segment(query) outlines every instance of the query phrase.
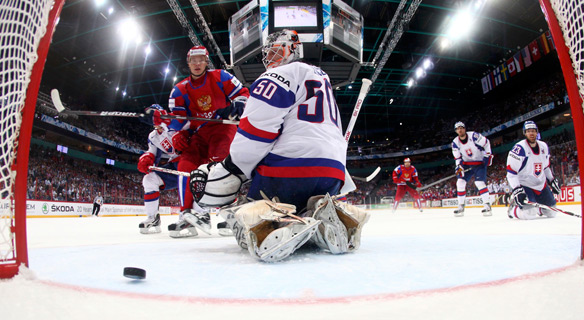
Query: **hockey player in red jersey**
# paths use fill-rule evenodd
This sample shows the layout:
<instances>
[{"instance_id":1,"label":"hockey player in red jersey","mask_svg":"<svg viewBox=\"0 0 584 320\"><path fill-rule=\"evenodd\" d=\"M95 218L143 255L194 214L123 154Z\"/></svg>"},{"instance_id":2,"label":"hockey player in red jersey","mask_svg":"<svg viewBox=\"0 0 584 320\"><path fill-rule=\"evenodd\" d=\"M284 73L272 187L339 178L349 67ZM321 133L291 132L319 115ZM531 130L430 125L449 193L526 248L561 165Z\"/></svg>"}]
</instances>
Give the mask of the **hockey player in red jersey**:
<instances>
[{"instance_id":1,"label":"hockey player in red jersey","mask_svg":"<svg viewBox=\"0 0 584 320\"><path fill-rule=\"evenodd\" d=\"M423 212L421 205L420 198L420 194L415 189L422 186L418 178L417 170L412 166L409 158L406 158L403 165L400 165L395 168L392 175L394 183L397 185L397 189L394 203L393 208L393 213L397 208L398 204L405 194L407 192L413 197L415 202L416 202L420 212Z\"/></svg>"},{"instance_id":2,"label":"hockey player in red jersey","mask_svg":"<svg viewBox=\"0 0 584 320\"><path fill-rule=\"evenodd\" d=\"M210 70L208 66L209 60L209 54L206 48L202 46L194 46L188 51L187 60L190 72L190 76L179 82L172 90L169 100L169 109L173 115L177 115L204 118L219 118L237 120L242 113L249 94L248 89L244 87L238 79L226 71L219 69ZM169 128L177 132L172 138L172 142L177 152L181 154L177 169L186 173L196 169L202 164L222 161L227 157L231 143L237 130L237 126L233 125L200 121L162 120L158 117L158 122L164 122ZM198 208L193 211L193 196L189 189L187 177L180 177L179 190L181 197L181 218L186 214L201 214L200 220L210 220L208 213ZM158 112L159 116L165 112ZM210 231L202 229L206 232Z\"/></svg>"}]
</instances>

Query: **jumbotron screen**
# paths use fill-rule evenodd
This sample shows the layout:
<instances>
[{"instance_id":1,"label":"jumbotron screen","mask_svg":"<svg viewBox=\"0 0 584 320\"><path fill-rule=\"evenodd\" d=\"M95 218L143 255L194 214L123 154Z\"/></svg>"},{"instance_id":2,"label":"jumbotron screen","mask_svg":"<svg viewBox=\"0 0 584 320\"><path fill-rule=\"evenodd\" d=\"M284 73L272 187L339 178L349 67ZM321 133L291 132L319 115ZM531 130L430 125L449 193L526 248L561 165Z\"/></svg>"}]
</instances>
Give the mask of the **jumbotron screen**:
<instances>
[{"instance_id":1,"label":"jumbotron screen","mask_svg":"<svg viewBox=\"0 0 584 320\"><path fill-rule=\"evenodd\" d=\"M312 4L308 3L304 5L292 5L284 3L280 3L274 2L274 27L318 27L318 21L316 3Z\"/></svg>"}]
</instances>

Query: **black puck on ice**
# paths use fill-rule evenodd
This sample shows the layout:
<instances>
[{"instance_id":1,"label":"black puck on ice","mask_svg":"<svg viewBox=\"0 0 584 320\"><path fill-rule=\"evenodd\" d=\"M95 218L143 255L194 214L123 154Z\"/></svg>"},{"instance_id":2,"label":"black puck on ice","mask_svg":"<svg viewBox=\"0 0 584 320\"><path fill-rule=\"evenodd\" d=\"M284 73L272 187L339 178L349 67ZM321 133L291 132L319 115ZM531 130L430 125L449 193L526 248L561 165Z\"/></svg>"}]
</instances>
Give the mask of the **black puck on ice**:
<instances>
[{"instance_id":1,"label":"black puck on ice","mask_svg":"<svg viewBox=\"0 0 584 320\"><path fill-rule=\"evenodd\" d=\"M141 280L146 278L146 272L144 269L132 267L125 267L123 273L124 276L128 278Z\"/></svg>"}]
</instances>

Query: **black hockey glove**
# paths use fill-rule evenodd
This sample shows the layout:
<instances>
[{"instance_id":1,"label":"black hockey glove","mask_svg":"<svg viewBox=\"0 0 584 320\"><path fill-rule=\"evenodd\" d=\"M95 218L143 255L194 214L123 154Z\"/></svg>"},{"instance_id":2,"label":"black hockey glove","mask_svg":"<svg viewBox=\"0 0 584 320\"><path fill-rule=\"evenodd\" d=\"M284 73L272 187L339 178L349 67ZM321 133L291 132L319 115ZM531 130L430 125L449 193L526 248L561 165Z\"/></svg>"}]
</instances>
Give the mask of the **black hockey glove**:
<instances>
[{"instance_id":1,"label":"black hockey glove","mask_svg":"<svg viewBox=\"0 0 584 320\"><path fill-rule=\"evenodd\" d=\"M417 189L417 186L413 183L409 181L407 181L405 182L407 186L415 190Z\"/></svg>"},{"instance_id":2,"label":"black hockey glove","mask_svg":"<svg viewBox=\"0 0 584 320\"><path fill-rule=\"evenodd\" d=\"M511 196L513 200L513 201L519 208L523 208L523 205L525 205L527 200L527 195L524 190L521 186L514 189Z\"/></svg>"},{"instance_id":3,"label":"black hockey glove","mask_svg":"<svg viewBox=\"0 0 584 320\"><path fill-rule=\"evenodd\" d=\"M554 194L559 195L561 192L561 188L557 179L552 179L554 180L549 180L548 183L551 189Z\"/></svg>"},{"instance_id":4,"label":"black hockey glove","mask_svg":"<svg viewBox=\"0 0 584 320\"><path fill-rule=\"evenodd\" d=\"M222 119L231 120L235 120L233 121L239 120L244 110L247 99L248 98L240 96L241 97L236 97L228 107L216 110L216 114L220 116Z\"/></svg>"}]
</instances>

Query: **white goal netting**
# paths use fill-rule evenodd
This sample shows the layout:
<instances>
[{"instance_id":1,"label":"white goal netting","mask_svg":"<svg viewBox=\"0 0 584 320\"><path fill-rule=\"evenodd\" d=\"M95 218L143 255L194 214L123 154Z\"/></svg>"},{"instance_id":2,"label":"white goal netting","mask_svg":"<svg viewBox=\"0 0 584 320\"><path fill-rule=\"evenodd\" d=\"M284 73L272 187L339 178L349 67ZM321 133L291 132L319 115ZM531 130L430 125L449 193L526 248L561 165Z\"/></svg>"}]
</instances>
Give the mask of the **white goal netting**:
<instances>
[{"instance_id":1,"label":"white goal netting","mask_svg":"<svg viewBox=\"0 0 584 320\"><path fill-rule=\"evenodd\" d=\"M31 80L32 69L38 59L37 52L41 40L46 31L49 20L49 14L54 3L54 0L0 0L0 164L0 269L5 265L14 264L17 259L14 219L14 186L16 174L14 166L18 156L18 140L22 119L21 112L25 105L27 89Z\"/></svg>"},{"instance_id":2,"label":"white goal netting","mask_svg":"<svg viewBox=\"0 0 584 320\"><path fill-rule=\"evenodd\" d=\"M584 97L584 2L573 0L549 0L552 6L560 27L562 30L563 36L570 55L579 91L581 97Z\"/></svg>"}]
</instances>

